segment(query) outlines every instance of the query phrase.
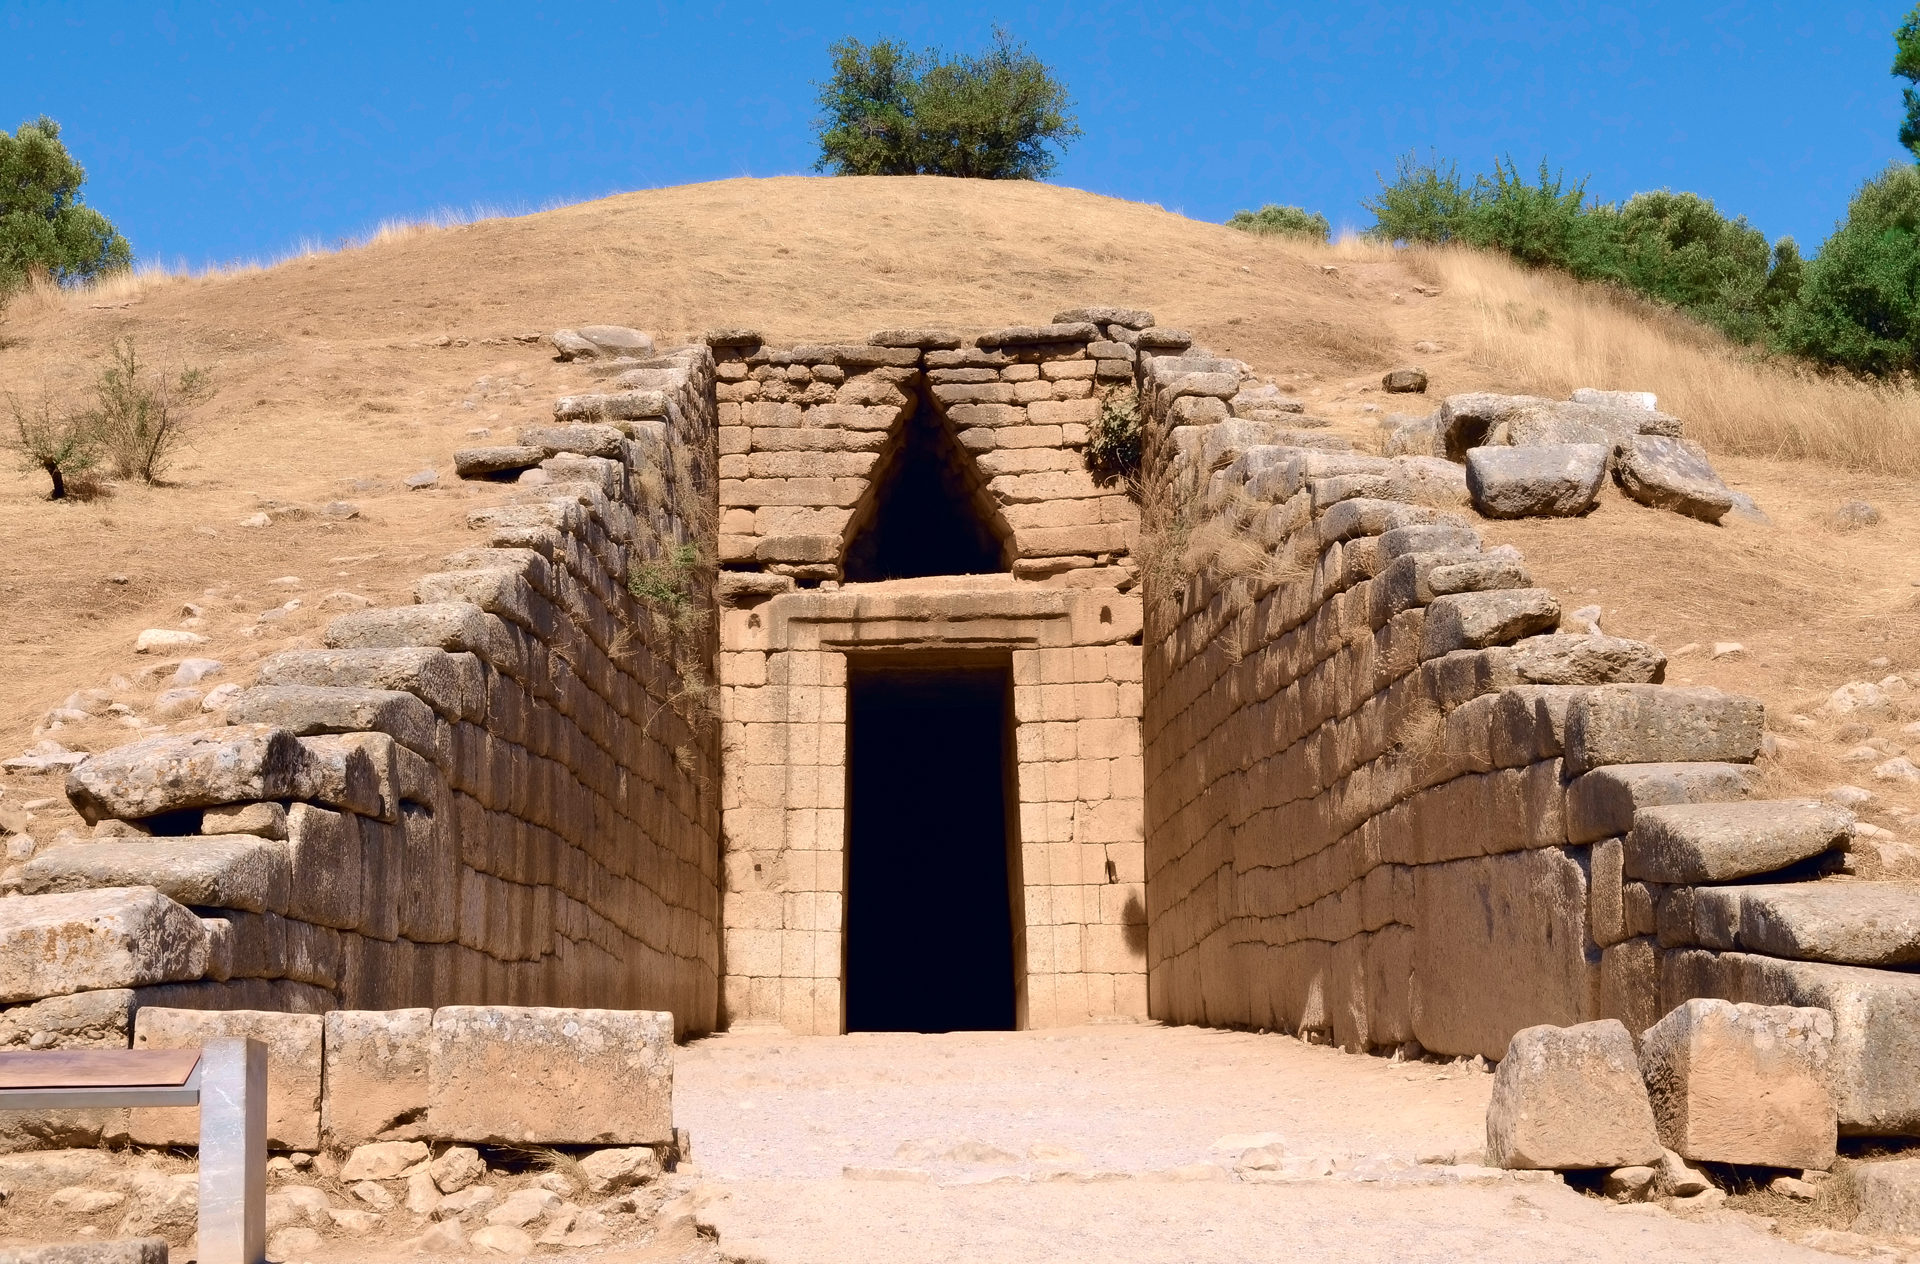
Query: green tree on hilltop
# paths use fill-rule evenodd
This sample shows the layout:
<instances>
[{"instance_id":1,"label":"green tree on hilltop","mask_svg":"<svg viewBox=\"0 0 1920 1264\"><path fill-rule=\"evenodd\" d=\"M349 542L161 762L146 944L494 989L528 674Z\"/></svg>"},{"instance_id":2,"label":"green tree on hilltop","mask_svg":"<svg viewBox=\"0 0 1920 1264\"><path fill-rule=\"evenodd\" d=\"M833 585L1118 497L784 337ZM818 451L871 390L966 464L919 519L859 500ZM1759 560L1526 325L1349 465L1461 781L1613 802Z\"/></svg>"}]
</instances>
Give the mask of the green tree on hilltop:
<instances>
[{"instance_id":1,"label":"green tree on hilltop","mask_svg":"<svg viewBox=\"0 0 1920 1264\"><path fill-rule=\"evenodd\" d=\"M0 130L0 294L23 283L32 275L43 275L62 283L86 279L129 266L132 255L127 241L100 212L84 204L80 190L86 174L60 140L60 124L44 115L34 122L21 124L11 136Z\"/></svg>"},{"instance_id":2,"label":"green tree on hilltop","mask_svg":"<svg viewBox=\"0 0 1920 1264\"><path fill-rule=\"evenodd\" d=\"M822 118L816 121L821 152L815 169L858 175L926 174L989 179L1043 179L1058 161L1049 146L1063 149L1082 134L1070 109L1072 100L1048 67L998 27L991 48L983 54L949 57L931 48L916 53L900 42L882 39L869 45L848 37L830 46L834 75L818 87Z\"/></svg>"},{"instance_id":3,"label":"green tree on hilltop","mask_svg":"<svg viewBox=\"0 0 1920 1264\"><path fill-rule=\"evenodd\" d=\"M1906 16L1894 33L1897 52L1890 73L1920 85L1920 5ZM1902 90L1905 113L1898 135L1901 143L1920 160L1920 94L1911 86Z\"/></svg>"},{"instance_id":4,"label":"green tree on hilltop","mask_svg":"<svg viewBox=\"0 0 1920 1264\"><path fill-rule=\"evenodd\" d=\"M1330 236L1330 224L1323 214L1307 211L1301 207L1268 203L1262 206L1258 212L1239 210L1227 221L1227 225L1258 235L1294 236L1324 244Z\"/></svg>"}]
</instances>

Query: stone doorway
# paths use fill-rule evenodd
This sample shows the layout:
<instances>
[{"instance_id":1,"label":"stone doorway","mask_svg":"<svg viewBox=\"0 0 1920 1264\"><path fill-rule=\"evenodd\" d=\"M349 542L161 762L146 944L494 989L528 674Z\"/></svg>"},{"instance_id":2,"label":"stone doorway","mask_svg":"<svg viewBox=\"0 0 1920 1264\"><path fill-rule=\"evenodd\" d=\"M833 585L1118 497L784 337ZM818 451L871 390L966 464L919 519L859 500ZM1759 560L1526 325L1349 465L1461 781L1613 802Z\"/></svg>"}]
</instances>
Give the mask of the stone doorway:
<instances>
[{"instance_id":1,"label":"stone doorway","mask_svg":"<svg viewBox=\"0 0 1920 1264\"><path fill-rule=\"evenodd\" d=\"M851 656L848 668L846 911L844 990L848 1031L1012 1030L1018 1024L1023 961L1020 859L1012 751L1012 676L1010 659L961 662Z\"/></svg>"}]
</instances>

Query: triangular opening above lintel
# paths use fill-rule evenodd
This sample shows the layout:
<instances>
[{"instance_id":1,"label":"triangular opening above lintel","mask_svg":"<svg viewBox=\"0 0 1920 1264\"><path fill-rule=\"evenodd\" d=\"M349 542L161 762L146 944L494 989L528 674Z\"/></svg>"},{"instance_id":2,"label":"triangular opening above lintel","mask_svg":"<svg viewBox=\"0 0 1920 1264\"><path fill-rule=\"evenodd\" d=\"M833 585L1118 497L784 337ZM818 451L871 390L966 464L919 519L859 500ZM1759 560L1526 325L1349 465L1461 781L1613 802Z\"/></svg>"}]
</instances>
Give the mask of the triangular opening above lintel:
<instances>
[{"instance_id":1,"label":"triangular opening above lintel","mask_svg":"<svg viewBox=\"0 0 1920 1264\"><path fill-rule=\"evenodd\" d=\"M845 581L858 582L951 575L1003 573L1010 571L1010 549L1002 528L985 508L985 495L976 469L934 407L924 399L902 423L874 474L874 485L853 521L842 569Z\"/></svg>"}]
</instances>

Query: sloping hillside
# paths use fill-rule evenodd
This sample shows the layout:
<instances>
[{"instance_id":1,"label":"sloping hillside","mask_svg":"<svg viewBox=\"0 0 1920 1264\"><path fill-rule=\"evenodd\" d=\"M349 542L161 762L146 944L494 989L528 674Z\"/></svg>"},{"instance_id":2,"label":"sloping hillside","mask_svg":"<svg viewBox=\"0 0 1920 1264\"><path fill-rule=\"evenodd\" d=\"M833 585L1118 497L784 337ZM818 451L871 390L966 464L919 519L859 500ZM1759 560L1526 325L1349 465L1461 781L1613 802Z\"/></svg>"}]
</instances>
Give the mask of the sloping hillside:
<instances>
[{"instance_id":1,"label":"sloping hillside","mask_svg":"<svg viewBox=\"0 0 1920 1264\"><path fill-rule=\"evenodd\" d=\"M81 394L116 337L131 336L155 363L209 366L220 393L199 411L197 441L164 488L120 486L90 503L47 503L43 477L0 471L0 697L0 756L15 753L72 690L99 686L143 716L164 679L142 678L132 644L141 628L178 626L191 602L227 679L246 680L246 663L314 635L328 616L363 600L397 601L435 557L464 543L465 490L451 477L449 453L482 428L503 437L586 377L532 339L557 326L606 321L651 329L665 346L720 324L759 327L771 341L847 337L890 326L984 327L1043 320L1062 307L1097 302L1146 307L1214 350L1246 360L1368 445L1386 412L1423 412L1442 394L1479 388L1562 393L1576 385L1654 390L1708 442L1729 482L1754 496L1773 521L1710 527L1609 496L1582 521L1486 526L1489 540L1515 542L1568 608L1597 603L1608 631L1702 649L1674 661L1670 677L1761 694L1783 732L1804 741L1779 762L1784 786L1813 789L1869 775L1839 756L1865 739L1920 746L1903 728L1920 709L1863 716L1796 727L1787 720L1841 684L1920 668L1920 486L1893 471L1911 469L1913 401L1766 375L1710 339L1575 286L1528 277L1496 259L1277 243L1140 205L1044 185L914 178L738 180L645 192L513 219L384 235L368 246L195 280L151 278L86 294L28 296L1 327L0 390ZM130 736L120 716L69 722L54 736L83 749ZM1433 377L1428 398L1381 395L1382 369L1417 362ZM1898 830L1920 787L1869 783L1883 798L1867 817ZM1851 498L1872 501L1884 521L1852 533L1828 525L1834 507ZM1884 406L1887 425L1807 437L1827 419L1867 415ZM0 778L8 803L51 793L47 779ZM442 470L438 488L410 493L401 480L426 466ZM1710 660L1712 642L1741 642L1744 650ZM241 526L265 507L271 526ZM322 510L349 501L353 518Z\"/></svg>"}]
</instances>

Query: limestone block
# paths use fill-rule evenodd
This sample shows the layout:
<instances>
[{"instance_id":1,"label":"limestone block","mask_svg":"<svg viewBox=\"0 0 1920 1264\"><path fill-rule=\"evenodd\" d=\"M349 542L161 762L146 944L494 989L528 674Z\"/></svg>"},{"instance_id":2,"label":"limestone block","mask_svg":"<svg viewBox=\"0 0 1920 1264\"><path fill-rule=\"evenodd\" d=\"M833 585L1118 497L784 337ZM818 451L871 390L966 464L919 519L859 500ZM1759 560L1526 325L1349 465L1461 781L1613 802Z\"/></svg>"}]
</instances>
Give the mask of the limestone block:
<instances>
[{"instance_id":1,"label":"limestone block","mask_svg":"<svg viewBox=\"0 0 1920 1264\"><path fill-rule=\"evenodd\" d=\"M432 573L420 576L414 584L415 599L425 604L470 602L485 612L510 621L540 636L551 635L551 613L545 602L534 591L519 567L496 566L488 569L473 569Z\"/></svg>"},{"instance_id":2,"label":"limestone block","mask_svg":"<svg viewBox=\"0 0 1920 1264\"><path fill-rule=\"evenodd\" d=\"M168 1264L169 1246L165 1236L145 1236L98 1242L87 1242L53 1245L8 1247L0 1248L0 1264ZM116 1206L120 1196L115 1195Z\"/></svg>"},{"instance_id":3,"label":"limestone block","mask_svg":"<svg viewBox=\"0 0 1920 1264\"><path fill-rule=\"evenodd\" d=\"M1825 1009L1731 1003L1721 999L1691 998L1644 1033L1641 1056L1661 1143L1689 1160L1826 1170L1836 1157L1836 1112L1826 1084L1832 1054L1833 1018Z\"/></svg>"},{"instance_id":4,"label":"limestone block","mask_svg":"<svg viewBox=\"0 0 1920 1264\"><path fill-rule=\"evenodd\" d=\"M537 466L546 454L540 448L527 446L506 445L468 448L456 450L453 456L458 477L469 479L477 479L511 473Z\"/></svg>"},{"instance_id":5,"label":"limestone block","mask_svg":"<svg viewBox=\"0 0 1920 1264\"><path fill-rule=\"evenodd\" d=\"M1487 1161L1490 1166L1512 1169L1592 1169L1651 1164L1660 1158L1660 1146L1631 1036L1618 1020L1606 1019L1565 1027L1535 1025L1514 1033L1496 1072L1487 1114Z\"/></svg>"},{"instance_id":6,"label":"limestone block","mask_svg":"<svg viewBox=\"0 0 1920 1264\"><path fill-rule=\"evenodd\" d=\"M1549 634L1525 638L1509 646L1495 647L1486 659L1485 686L1497 688L1512 684L1586 685L1659 682L1664 676L1666 656L1655 647L1635 640L1598 635L1571 635ZM1433 571L1433 583L1451 582L1454 566Z\"/></svg>"},{"instance_id":7,"label":"limestone block","mask_svg":"<svg viewBox=\"0 0 1920 1264\"><path fill-rule=\"evenodd\" d=\"M1708 461L1704 450L1698 443L1672 436L1643 434L1621 439L1614 445L1614 473L1620 487L1630 498L1653 507L1664 508L1716 524L1732 507L1732 496Z\"/></svg>"},{"instance_id":8,"label":"limestone block","mask_svg":"<svg viewBox=\"0 0 1920 1264\"><path fill-rule=\"evenodd\" d=\"M1920 1233L1920 1158L1906 1158L1863 1163L1850 1169L1845 1178L1851 1182L1858 1207L1858 1213L1851 1227L1855 1232L1911 1235Z\"/></svg>"},{"instance_id":9,"label":"limestone block","mask_svg":"<svg viewBox=\"0 0 1920 1264\"><path fill-rule=\"evenodd\" d=\"M1527 447L1483 446L1466 451L1466 480L1475 508L1486 517L1501 518L1578 516L1592 507L1608 468L1609 448L1601 443Z\"/></svg>"},{"instance_id":10,"label":"limestone block","mask_svg":"<svg viewBox=\"0 0 1920 1264\"><path fill-rule=\"evenodd\" d=\"M672 1015L663 1012L580 1009L450 1006L434 1012L429 1057L428 1132L438 1139L516 1144L651 1145L672 1140Z\"/></svg>"},{"instance_id":11,"label":"limestone block","mask_svg":"<svg viewBox=\"0 0 1920 1264\"><path fill-rule=\"evenodd\" d=\"M1417 867L1414 872L1416 917L1412 1001L1414 1033L1424 1047L1437 1052L1500 1057L1515 1030L1540 1023L1577 1024L1592 1018L1596 1007L1594 966L1585 958L1587 881L1581 865L1561 851L1549 848Z\"/></svg>"},{"instance_id":12,"label":"limestone block","mask_svg":"<svg viewBox=\"0 0 1920 1264\"><path fill-rule=\"evenodd\" d=\"M432 1013L431 1008L373 1011L336 1010L325 1015L324 1050L325 1075L321 1114L322 1133L330 1147L347 1147L377 1140L403 1140L424 1136L428 1096L428 1069Z\"/></svg>"},{"instance_id":13,"label":"limestone block","mask_svg":"<svg viewBox=\"0 0 1920 1264\"><path fill-rule=\"evenodd\" d=\"M384 734L347 733L322 735L297 739L308 756L308 766L299 788L299 797L367 816L382 817L389 815L398 806L392 796L391 753L366 739L377 738L379 743L392 744Z\"/></svg>"},{"instance_id":14,"label":"limestone block","mask_svg":"<svg viewBox=\"0 0 1920 1264\"><path fill-rule=\"evenodd\" d=\"M1759 700L1704 687L1679 688L1656 685L1623 684L1596 687L1579 697L1570 708L1567 725L1568 772L1574 776L1607 765L1635 763L1696 762L1752 763L1759 751L1764 710Z\"/></svg>"},{"instance_id":15,"label":"limestone block","mask_svg":"<svg viewBox=\"0 0 1920 1264\"><path fill-rule=\"evenodd\" d=\"M300 1014L245 1010L206 1010L142 1007L135 1017L134 1047L158 1049L198 1048L207 1039L245 1037L263 1041L268 1051L267 1126L269 1147L312 1151L320 1145L320 1106L322 1081L323 1019L320 1014ZM129 1111L129 1135L135 1142L148 1145L198 1145L199 1109L144 1107Z\"/></svg>"},{"instance_id":16,"label":"limestone block","mask_svg":"<svg viewBox=\"0 0 1920 1264\"><path fill-rule=\"evenodd\" d=\"M207 835L251 835L255 837L284 840L286 836L286 810L283 804L273 802L231 805L208 808L203 812L201 832Z\"/></svg>"},{"instance_id":17,"label":"limestone block","mask_svg":"<svg viewBox=\"0 0 1920 1264\"><path fill-rule=\"evenodd\" d=\"M0 1009L0 1049L92 1048L126 1048L130 1042L134 995L133 990L121 988L82 992Z\"/></svg>"},{"instance_id":18,"label":"limestone block","mask_svg":"<svg viewBox=\"0 0 1920 1264\"><path fill-rule=\"evenodd\" d=\"M1596 769L1573 780L1567 792L1568 837L1574 844L1625 834L1633 827L1634 815L1640 808L1679 804L1738 801L1750 798L1761 782L1760 770L1750 764L1707 762L1672 762L1612 765Z\"/></svg>"},{"instance_id":19,"label":"limestone block","mask_svg":"<svg viewBox=\"0 0 1920 1264\"><path fill-rule=\"evenodd\" d=\"M1920 963L1920 888L1908 882L1801 883L1698 888L1694 893L1695 940L1707 947L1738 950L1791 959L1863 966L1904 967Z\"/></svg>"},{"instance_id":20,"label":"limestone block","mask_svg":"<svg viewBox=\"0 0 1920 1264\"><path fill-rule=\"evenodd\" d=\"M258 682L263 685L298 685L403 690L417 697L446 719L479 719L477 707L481 682L480 662L470 654L453 654L431 646L402 648L286 651L266 659L259 668Z\"/></svg>"},{"instance_id":21,"label":"limestone block","mask_svg":"<svg viewBox=\"0 0 1920 1264\"><path fill-rule=\"evenodd\" d=\"M150 887L103 889L0 900L0 1004L91 990L121 988L198 979L208 967L208 933L197 916Z\"/></svg>"},{"instance_id":22,"label":"limestone block","mask_svg":"<svg viewBox=\"0 0 1920 1264\"><path fill-rule=\"evenodd\" d=\"M1660 1018L1660 953L1654 940L1649 937L1639 936L1609 945L1601 950L1599 1001L1600 1016L1620 1020L1634 1036L1637 1045L1641 1034Z\"/></svg>"},{"instance_id":23,"label":"limestone block","mask_svg":"<svg viewBox=\"0 0 1920 1264\"><path fill-rule=\"evenodd\" d=\"M1561 609L1551 593L1544 589L1528 588L1454 594L1435 599L1427 608L1420 654L1423 661L1458 650L1502 644L1556 627Z\"/></svg>"},{"instance_id":24,"label":"limestone block","mask_svg":"<svg viewBox=\"0 0 1920 1264\"><path fill-rule=\"evenodd\" d=\"M522 427L518 435L521 445L541 449L545 457L567 454L618 460L623 456L624 433L612 425L581 423L575 424ZM618 412L628 402L620 395L601 396L613 410L600 414L628 419L665 415L665 399L645 401L649 408L646 412Z\"/></svg>"},{"instance_id":25,"label":"limestone block","mask_svg":"<svg viewBox=\"0 0 1920 1264\"><path fill-rule=\"evenodd\" d=\"M341 929L356 929L361 922L362 874L362 848L358 824L353 815L333 812L302 803L292 806L288 819L291 888L287 913L298 920Z\"/></svg>"},{"instance_id":26,"label":"limestone block","mask_svg":"<svg viewBox=\"0 0 1920 1264\"><path fill-rule=\"evenodd\" d=\"M350 612L334 619L323 634L328 647L347 649L418 647L438 648L451 653L472 653L488 659L492 645L492 630L484 611L469 602L448 602Z\"/></svg>"},{"instance_id":27,"label":"limestone block","mask_svg":"<svg viewBox=\"0 0 1920 1264\"><path fill-rule=\"evenodd\" d=\"M309 761L292 732L266 725L245 725L136 741L91 757L68 774L66 791L77 811L91 823L109 817L135 820L171 811L240 802L297 797Z\"/></svg>"},{"instance_id":28,"label":"limestone block","mask_svg":"<svg viewBox=\"0 0 1920 1264\"><path fill-rule=\"evenodd\" d=\"M1153 313L1142 309L1128 309L1109 306L1088 306L1068 309L1055 314L1052 319L1054 324L1058 325L1094 322L1103 325L1117 325L1126 329L1138 331L1152 328L1156 322Z\"/></svg>"},{"instance_id":29,"label":"limestone block","mask_svg":"<svg viewBox=\"0 0 1920 1264\"><path fill-rule=\"evenodd\" d=\"M180 904L196 907L281 912L286 909L290 894L291 871L287 844L241 834L210 837L166 837L54 847L31 858L21 871L21 890L29 895L113 887L150 887Z\"/></svg>"},{"instance_id":30,"label":"limestone block","mask_svg":"<svg viewBox=\"0 0 1920 1264\"><path fill-rule=\"evenodd\" d=\"M1828 803L1812 801L1752 801L1731 803L1683 804L1643 808L1636 811L1634 828L1626 837L1624 870L1628 877L1650 882L1684 884L1725 882L1775 871L1839 845L1851 836L1852 814Z\"/></svg>"}]
</instances>

